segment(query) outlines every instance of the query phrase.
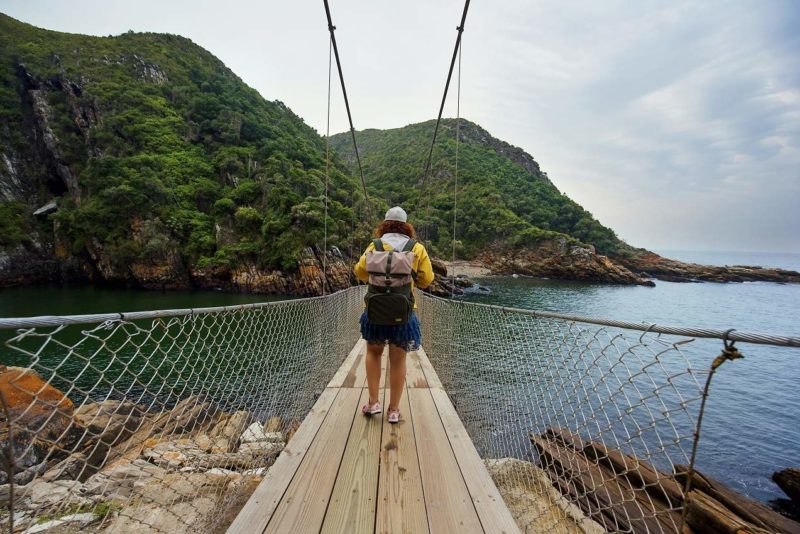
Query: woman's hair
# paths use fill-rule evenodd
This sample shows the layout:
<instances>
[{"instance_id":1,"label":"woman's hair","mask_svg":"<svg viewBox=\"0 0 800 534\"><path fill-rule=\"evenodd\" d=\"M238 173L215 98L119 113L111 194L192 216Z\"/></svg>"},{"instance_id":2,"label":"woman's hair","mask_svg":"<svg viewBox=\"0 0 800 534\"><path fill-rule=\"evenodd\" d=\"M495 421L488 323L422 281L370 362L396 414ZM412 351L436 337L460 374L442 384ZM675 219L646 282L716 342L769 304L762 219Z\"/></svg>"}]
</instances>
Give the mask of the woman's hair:
<instances>
[{"instance_id":1,"label":"woman's hair","mask_svg":"<svg viewBox=\"0 0 800 534\"><path fill-rule=\"evenodd\" d=\"M386 233L398 233L403 234L411 238L415 238L415 230L413 226L406 222L391 220L385 220L375 229L374 235L379 238Z\"/></svg>"}]
</instances>

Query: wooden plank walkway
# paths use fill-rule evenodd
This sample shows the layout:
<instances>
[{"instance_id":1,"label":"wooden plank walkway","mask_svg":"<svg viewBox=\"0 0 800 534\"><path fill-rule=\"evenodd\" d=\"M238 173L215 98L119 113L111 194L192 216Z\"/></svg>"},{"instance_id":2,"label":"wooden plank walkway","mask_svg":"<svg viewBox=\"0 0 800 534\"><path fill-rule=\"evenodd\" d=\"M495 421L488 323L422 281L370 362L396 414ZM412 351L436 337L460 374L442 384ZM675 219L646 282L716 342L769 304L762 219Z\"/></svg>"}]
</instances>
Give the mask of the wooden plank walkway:
<instances>
[{"instance_id":1,"label":"wooden plank walkway","mask_svg":"<svg viewBox=\"0 0 800 534\"><path fill-rule=\"evenodd\" d=\"M328 533L458 533L516 533L520 532L484 465L423 350L409 353L407 359L406 391L401 402L402 420L394 426L386 422L386 413L370 417L361 416L360 407L368 397L364 365L365 343L361 339L349 354L299 428L228 530L229 534L317 532ZM380 396L385 411L389 401L387 354L383 351Z\"/></svg>"}]
</instances>

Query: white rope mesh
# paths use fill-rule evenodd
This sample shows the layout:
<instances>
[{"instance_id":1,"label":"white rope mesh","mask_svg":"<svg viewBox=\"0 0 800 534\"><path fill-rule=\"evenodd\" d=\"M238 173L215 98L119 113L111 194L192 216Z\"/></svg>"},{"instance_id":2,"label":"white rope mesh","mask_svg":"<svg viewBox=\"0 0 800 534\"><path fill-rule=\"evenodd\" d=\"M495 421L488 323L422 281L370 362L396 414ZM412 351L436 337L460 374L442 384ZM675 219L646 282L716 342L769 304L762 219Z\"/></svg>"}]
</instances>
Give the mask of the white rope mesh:
<instances>
[{"instance_id":1,"label":"white rope mesh","mask_svg":"<svg viewBox=\"0 0 800 534\"><path fill-rule=\"evenodd\" d=\"M357 340L364 286L317 298L230 307L86 316L0 319L4 362L14 366L0 372L0 447L4 461L0 474L0 528L16 531L157 532L224 532ZM692 350L697 343L678 334L719 338L719 331L644 325L466 303L418 295L425 350L517 522L527 532L679 532L684 504L680 475L689 465L699 406L713 352ZM728 338L796 347L798 338L731 332Z\"/></svg>"},{"instance_id":2,"label":"white rope mesh","mask_svg":"<svg viewBox=\"0 0 800 534\"><path fill-rule=\"evenodd\" d=\"M363 306L363 288L353 288L321 298L285 301L263 306L242 306L202 312L135 320L114 319L97 323L23 328L6 336L4 361L20 367L4 370L9 382L3 385L5 409L0 416L0 446L11 453L13 464L0 471L3 504L2 529L7 532L13 518L15 531L49 525L60 531L69 527L96 532L214 532L229 524L359 337L357 317Z\"/></svg>"},{"instance_id":3,"label":"white rope mesh","mask_svg":"<svg viewBox=\"0 0 800 534\"><path fill-rule=\"evenodd\" d=\"M425 350L465 426L519 524L525 532L681 532L683 505L683 477L690 462L698 412L709 367L720 348L693 352L694 340L655 333L637 325L643 331L579 322L551 315L442 299L425 295L419 300ZM777 338L791 344L797 338Z\"/></svg>"}]
</instances>

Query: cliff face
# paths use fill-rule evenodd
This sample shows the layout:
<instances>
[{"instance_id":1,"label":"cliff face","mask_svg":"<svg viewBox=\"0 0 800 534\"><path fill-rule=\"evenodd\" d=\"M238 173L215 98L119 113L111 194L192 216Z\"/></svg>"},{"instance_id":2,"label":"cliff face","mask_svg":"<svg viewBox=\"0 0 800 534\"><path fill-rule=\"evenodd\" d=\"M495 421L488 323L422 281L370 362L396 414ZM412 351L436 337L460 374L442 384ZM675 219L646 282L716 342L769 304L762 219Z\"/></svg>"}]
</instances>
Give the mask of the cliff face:
<instances>
[{"instance_id":1,"label":"cliff face","mask_svg":"<svg viewBox=\"0 0 800 534\"><path fill-rule=\"evenodd\" d=\"M520 249L509 249L497 244L478 256L478 261L490 268L493 274L504 275L519 274L531 276L614 284L655 286L649 278L635 274L625 267L612 261L607 257L596 253L594 247L568 242L564 237L541 242L533 246Z\"/></svg>"},{"instance_id":2,"label":"cliff face","mask_svg":"<svg viewBox=\"0 0 800 534\"><path fill-rule=\"evenodd\" d=\"M183 38L169 35L128 33L114 37L90 37L42 30L0 15L0 286L51 281L81 281L147 288L216 287L246 291L318 294L324 285L341 288L350 276L336 270L343 259L340 251L368 238L354 211L356 183L335 162L330 171L327 228L333 270L323 277L317 244L323 244L324 210L324 143L318 134L280 102L268 102L247 86L211 54Z\"/></svg>"}]
</instances>

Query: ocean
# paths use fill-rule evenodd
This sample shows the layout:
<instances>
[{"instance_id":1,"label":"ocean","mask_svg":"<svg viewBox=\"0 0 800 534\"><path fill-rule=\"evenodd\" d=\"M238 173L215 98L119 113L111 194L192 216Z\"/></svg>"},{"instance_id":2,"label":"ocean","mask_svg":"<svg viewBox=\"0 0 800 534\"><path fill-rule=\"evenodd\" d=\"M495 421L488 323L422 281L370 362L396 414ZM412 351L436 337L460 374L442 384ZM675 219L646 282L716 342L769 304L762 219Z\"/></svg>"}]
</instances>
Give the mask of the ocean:
<instances>
[{"instance_id":1,"label":"ocean","mask_svg":"<svg viewBox=\"0 0 800 534\"><path fill-rule=\"evenodd\" d=\"M800 464L800 349L738 344L745 359L725 363L714 376L704 419L697 463L699 469L744 494L763 502L787 497L769 478L774 471ZM656 287L602 285L528 278L492 277L476 280L492 290L491 294L473 293L466 297L466 301L683 327L703 327L726 330L732 328L742 331L800 336L800 285L759 282L721 284L717 283L676 283L656 281ZM754 265L800 270L800 254L679 251L658 251L664 256L690 262L721 265ZM690 352L693 366L704 369L722 349L722 342L699 341Z\"/></svg>"}]
</instances>

